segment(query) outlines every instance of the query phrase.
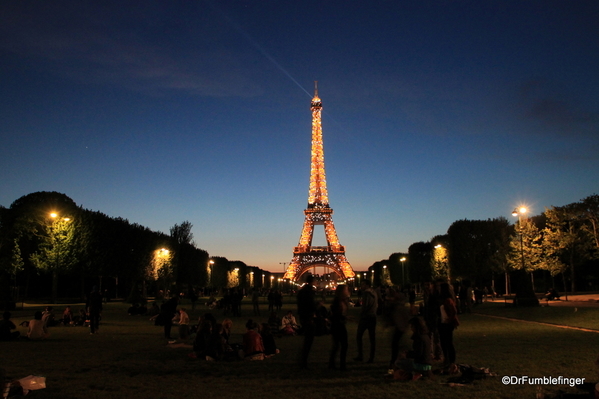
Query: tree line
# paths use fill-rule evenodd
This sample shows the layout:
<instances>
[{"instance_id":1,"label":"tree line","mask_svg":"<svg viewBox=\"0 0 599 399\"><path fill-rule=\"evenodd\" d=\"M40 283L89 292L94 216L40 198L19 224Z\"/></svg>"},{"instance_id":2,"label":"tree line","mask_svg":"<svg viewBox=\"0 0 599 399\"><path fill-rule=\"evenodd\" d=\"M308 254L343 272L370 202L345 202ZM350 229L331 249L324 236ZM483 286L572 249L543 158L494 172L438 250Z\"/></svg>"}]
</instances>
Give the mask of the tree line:
<instances>
[{"instance_id":1,"label":"tree line","mask_svg":"<svg viewBox=\"0 0 599 399\"><path fill-rule=\"evenodd\" d=\"M187 221L174 225L168 234L154 231L125 219L110 217L102 213L81 208L65 194L54 192L37 192L19 198L7 208L0 206L0 292L6 293L2 301L12 298L50 298L54 301L59 297L84 298L95 284L111 297L130 298L157 294L161 291L174 290L185 293L192 287L252 287L271 288L281 284L267 271L222 257L212 257L193 242L192 225ZM513 225L504 217L484 220L459 220L451 224L446 234L433 237L430 241L413 243L406 253L394 253L387 259L376 262L368 269L369 276L358 274L358 278L369 278L377 285L406 285L442 278L452 281L468 282L479 287L491 287L502 293L535 293L554 286L563 291L575 292L581 289L599 289L599 195L592 195L574 203L546 209L542 214L529 217L521 215Z\"/></svg>"},{"instance_id":2,"label":"tree line","mask_svg":"<svg viewBox=\"0 0 599 399\"><path fill-rule=\"evenodd\" d=\"M270 273L238 261L230 261L222 257L210 257L207 251L198 248L193 241L192 224L187 221L172 226L169 235L151 230L145 227L122 218L113 218L102 213L81 208L67 195L56 192L37 192L19 198L7 208L0 206L0 292L6 293L0 300L7 301L18 298L50 298L55 302L57 298L85 298L94 285L111 297L132 298L156 294L160 291L175 290L185 293L192 287L207 287L260 286L271 282Z\"/></svg>"},{"instance_id":3,"label":"tree line","mask_svg":"<svg viewBox=\"0 0 599 399\"><path fill-rule=\"evenodd\" d=\"M517 209L513 213L519 218L513 225L504 217L485 220L459 220L451 224L446 234L433 237L430 241L413 243L406 253L394 253L387 259L375 263L368 269L376 283L400 285L406 283L417 283L442 278L452 281L464 281L479 287L492 287L503 293L516 293L523 290L539 292L554 287L567 292L576 292L580 290L598 289L599 281L599 195L594 194L574 203L547 208L542 214L528 217Z\"/></svg>"}]
</instances>

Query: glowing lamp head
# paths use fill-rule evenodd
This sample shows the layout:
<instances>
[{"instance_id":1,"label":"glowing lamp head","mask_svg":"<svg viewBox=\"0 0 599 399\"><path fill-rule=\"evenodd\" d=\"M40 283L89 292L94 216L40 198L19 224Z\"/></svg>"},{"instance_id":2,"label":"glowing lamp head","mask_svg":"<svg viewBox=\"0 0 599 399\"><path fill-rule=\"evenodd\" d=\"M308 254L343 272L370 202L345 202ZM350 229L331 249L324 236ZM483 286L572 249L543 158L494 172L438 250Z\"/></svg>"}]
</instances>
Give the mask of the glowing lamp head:
<instances>
[{"instance_id":1,"label":"glowing lamp head","mask_svg":"<svg viewBox=\"0 0 599 399\"><path fill-rule=\"evenodd\" d=\"M518 207L520 208L515 208L513 212L512 211L512 216L516 217L517 216L522 215L528 212L526 207Z\"/></svg>"}]
</instances>

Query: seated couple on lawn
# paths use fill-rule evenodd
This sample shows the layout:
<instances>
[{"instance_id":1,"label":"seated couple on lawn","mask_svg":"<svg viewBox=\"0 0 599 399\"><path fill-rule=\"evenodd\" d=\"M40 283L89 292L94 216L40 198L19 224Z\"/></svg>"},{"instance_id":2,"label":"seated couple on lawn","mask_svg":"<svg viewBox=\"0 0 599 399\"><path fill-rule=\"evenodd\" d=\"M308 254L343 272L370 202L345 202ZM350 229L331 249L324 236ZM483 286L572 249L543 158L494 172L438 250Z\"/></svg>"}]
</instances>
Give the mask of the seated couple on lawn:
<instances>
[{"instance_id":1,"label":"seated couple on lawn","mask_svg":"<svg viewBox=\"0 0 599 399\"><path fill-rule=\"evenodd\" d=\"M239 356L247 360L263 360L280 352L276 346L275 340L270 330L268 323L264 323L260 325L250 319L246 324L246 332L243 336L243 356Z\"/></svg>"}]
</instances>

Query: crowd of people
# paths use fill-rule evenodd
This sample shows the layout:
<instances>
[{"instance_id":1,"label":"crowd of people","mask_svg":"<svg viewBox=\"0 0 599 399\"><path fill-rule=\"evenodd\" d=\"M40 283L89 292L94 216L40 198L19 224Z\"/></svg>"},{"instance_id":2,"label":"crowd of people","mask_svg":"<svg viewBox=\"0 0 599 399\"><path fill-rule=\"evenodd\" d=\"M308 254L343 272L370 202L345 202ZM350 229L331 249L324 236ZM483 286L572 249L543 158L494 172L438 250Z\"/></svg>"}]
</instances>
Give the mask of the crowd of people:
<instances>
[{"instance_id":1,"label":"crowd of people","mask_svg":"<svg viewBox=\"0 0 599 399\"><path fill-rule=\"evenodd\" d=\"M52 306L46 306L44 311L36 311L31 320L21 322L19 326L27 328L27 332L21 336L20 331L12 331L18 328L11 319L12 314L8 311L4 312L2 321L0 321L0 341L8 341L21 339L34 340L44 340L50 336L49 328L57 326L82 326L89 327L91 336L98 332L102 309L102 296L95 286L89 295L84 309L80 309L77 315L73 313L71 306L66 306L61 315L57 317Z\"/></svg>"},{"instance_id":2,"label":"crowd of people","mask_svg":"<svg viewBox=\"0 0 599 399\"><path fill-rule=\"evenodd\" d=\"M367 362L372 363L375 359L377 318L382 318L386 327L392 328L388 375L392 378L417 380L424 376L432 377L433 363L438 362L440 372L451 374L457 373L456 353L453 341L453 332L459 325L456 299L451 286L446 282L426 283L422 304L418 307L415 306L415 293L409 289L404 291L395 287L374 290L367 279L361 282L361 299L357 305L361 307L356 336L357 355L353 360L362 363L365 359L364 355L363 336L368 331L369 347ZM346 370L349 343L346 325L348 309L350 305L350 294L347 286L338 284L328 315L330 324L331 346L328 366L332 369ZM300 351L300 368L308 368L308 358L316 333L316 321L318 317L318 304L311 276L307 276L306 283L297 293L297 303L300 326L304 336ZM405 334L409 334L413 344L410 350L402 350L401 342Z\"/></svg>"},{"instance_id":3,"label":"crowd of people","mask_svg":"<svg viewBox=\"0 0 599 399\"><path fill-rule=\"evenodd\" d=\"M154 301L149 309L145 305L133 304L128 310L128 314L149 316L155 324L163 327L164 338L171 344L184 345L192 349L189 357L210 361L247 359L252 360L263 360L280 353L275 340L288 336L303 336L298 347L300 368L308 368L310 351L316 336L330 334L331 342L328 365L330 369L346 370L350 342L346 325L349 307L354 306L347 285L337 285L330 307L325 306L324 298L317 298L312 275L306 275L306 282L297 293L297 314L291 308L279 319L277 311L281 309L274 290L268 293L269 313L268 321L261 324L250 318L245 324L245 331L236 343L231 335L233 321L226 316L231 312L233 316L240 317L240 306L235 305L239 291L233 290L222 298L229 298L222 307L213 306L218 302L213 296L206 304L209 310L222 309L224 319L219 323L212 312L204 313L195 324L191 319L186 308L180 306L180 295L165 296L161 305ZM374 362L377 350L377 324L381 322L392 330L387 374L399 379L431 377L433 365L437 361L440 370L449 373L457 372L453 332L459 325L458 314L461 307L450 284L440 281L423 285L422 302L416 307L414 290L391 287L374 289L368 280L362 280L360 290L360 300L354 305L360 307L355 340L355 362ZM95 286L89 296L85 308L74 314L70 306L66 306L60 318L55 316L53 307L48 306L44 312L36 311L32 320L21 323L27 328L26 339L41 340L49 338L49 327L57 325L72 326L89 325L91 335L98 332L102 309L102 297ZM5 312L0 323L0 340L20 340L21 335L12 321L10 312ZM259 297L255 292L250 292L254 317L260 316ZM400 345L406 333L411 335L412 347L408 351ZM172 328L176 325L178 329L177 338L173 337ZM364 348L364 336L368 332L368 348Z\"/></svg>"}]
</instances>

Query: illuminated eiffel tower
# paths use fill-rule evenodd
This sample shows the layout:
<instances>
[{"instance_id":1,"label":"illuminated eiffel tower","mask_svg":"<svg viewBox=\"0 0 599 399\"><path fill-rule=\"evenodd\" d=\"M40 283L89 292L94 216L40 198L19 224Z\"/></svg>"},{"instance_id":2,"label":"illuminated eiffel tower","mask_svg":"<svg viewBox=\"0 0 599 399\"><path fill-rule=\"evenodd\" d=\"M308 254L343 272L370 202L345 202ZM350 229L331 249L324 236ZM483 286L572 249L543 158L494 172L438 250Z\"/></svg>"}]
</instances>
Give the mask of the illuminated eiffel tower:
<instances>
[{"instance_id":1,"label":"illuminated eiffel tower","mask_svg":"<svg viewBox=\"0 0 599 399\"><path fill-rule=\"evenodd\" d=\"M342 279L353 278L355 274L345 255L345 247L339 244L338 237L332 219L333 209L329 207L324 161L324 155L321 120L322 103L318 95L317 81L315 84L315 95L311 101L312 123L311 170L308 205L304 211L305 219L298 246L294 247L292 259L283 278L297 281L304 273L317 266L325 267L331 270ZM312 246L313 233L315 225L323 225L325 231L327 246Z\"/></svg>"}]
</instances>

